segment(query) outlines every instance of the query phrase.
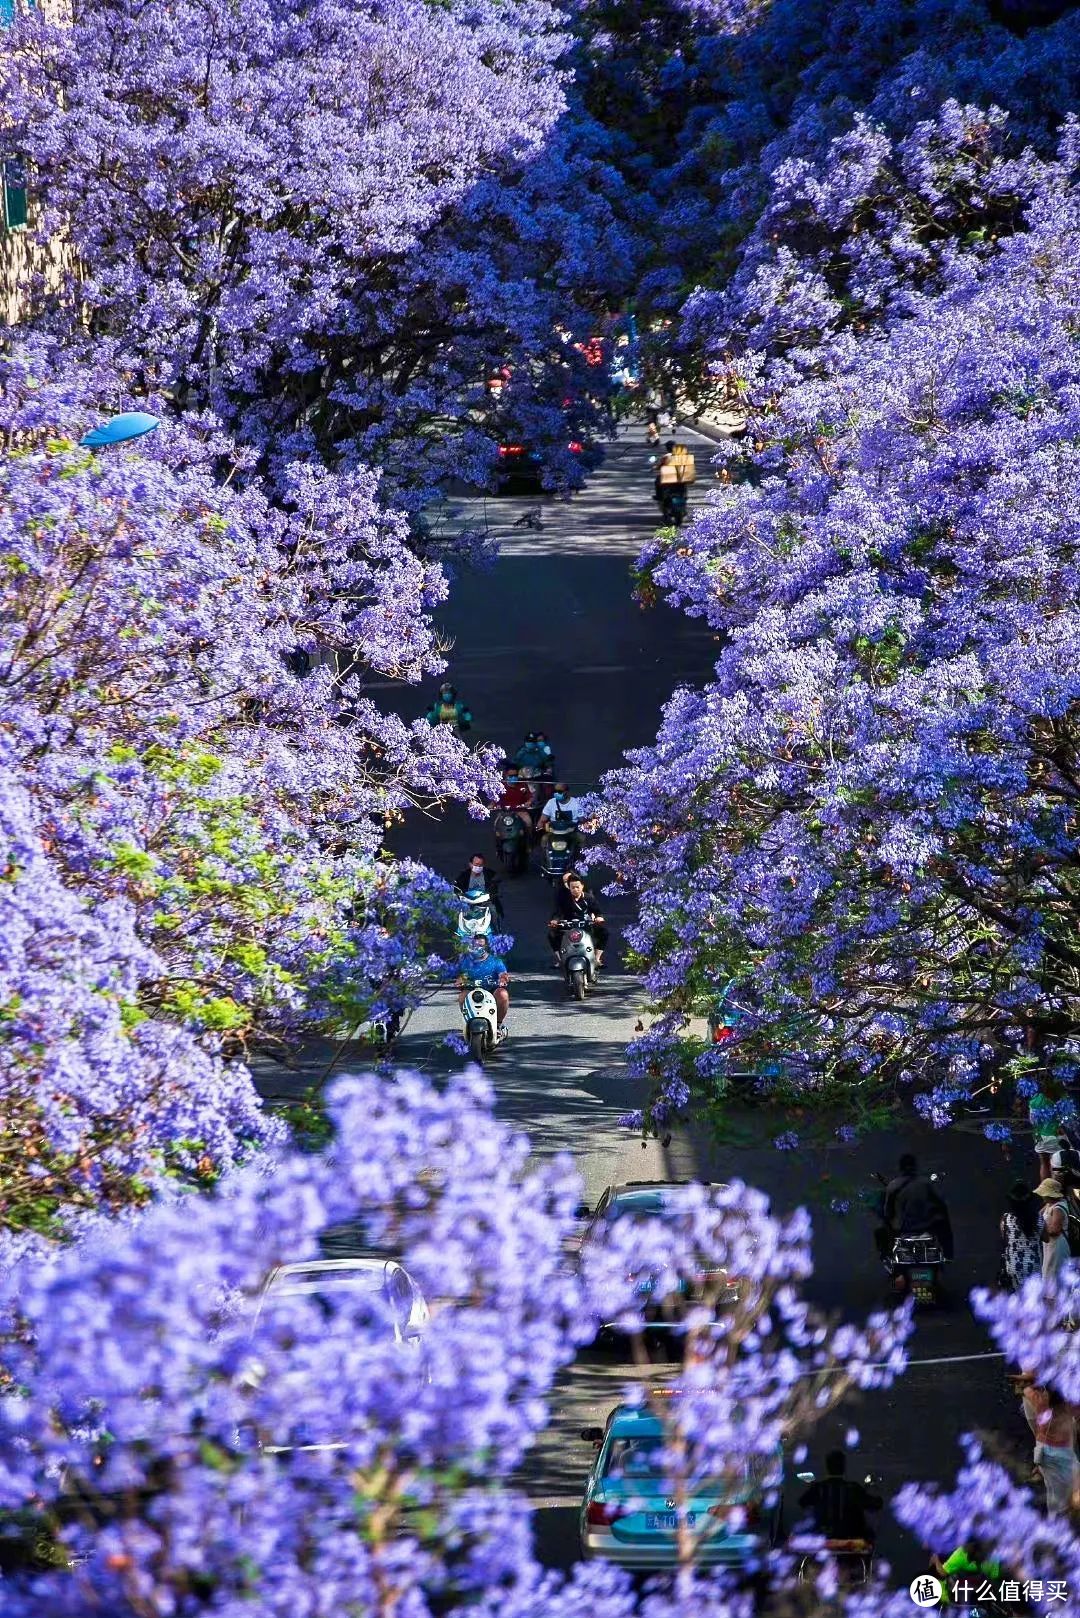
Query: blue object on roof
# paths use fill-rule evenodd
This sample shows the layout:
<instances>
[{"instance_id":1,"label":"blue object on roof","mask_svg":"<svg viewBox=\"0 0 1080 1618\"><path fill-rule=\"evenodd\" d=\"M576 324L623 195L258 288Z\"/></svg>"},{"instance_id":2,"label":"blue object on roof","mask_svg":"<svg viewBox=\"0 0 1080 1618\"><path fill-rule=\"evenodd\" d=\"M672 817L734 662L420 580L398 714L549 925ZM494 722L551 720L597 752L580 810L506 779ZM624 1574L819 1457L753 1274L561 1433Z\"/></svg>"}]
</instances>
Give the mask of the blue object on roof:
<instances>
[{"instance_id":1,"label":"blue object on roof","mask_svg":"<svg viewBox=\"0 0 1080 1618\"><path fill-rule=\"evenodd\" d=\"M79 441L83 447L100 447L118 444L138 438L156 429L160 424L160 418L143 412L127 412L116 416L89 432Z\"/></svg>"}]
</instances>

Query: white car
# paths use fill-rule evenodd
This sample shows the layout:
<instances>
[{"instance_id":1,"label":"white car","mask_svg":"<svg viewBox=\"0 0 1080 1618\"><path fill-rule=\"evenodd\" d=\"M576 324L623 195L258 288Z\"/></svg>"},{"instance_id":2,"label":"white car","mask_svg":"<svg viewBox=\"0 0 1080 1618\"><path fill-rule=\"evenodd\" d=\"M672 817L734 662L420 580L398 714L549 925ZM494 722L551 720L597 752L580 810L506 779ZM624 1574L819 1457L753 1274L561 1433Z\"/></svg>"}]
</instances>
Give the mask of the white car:
<instances>
[{"instance_id":1,"label":"white car","mask_svg":"<svg viewBox=\"0 0 1080 1618\"><path fill-rule=\"evenodd\" d=\"M393 1333L394 1341L405 1351L418 1351L431 1314L421 1291L402 1264L392 1259L354 1257L310 1261L277 1267L269 1276L260 1303L260 1312L279 1305L291 1298L307 1298L320 1305L329 1313L349 1294L366 1296Z\"/></svg>"}]
</instances>

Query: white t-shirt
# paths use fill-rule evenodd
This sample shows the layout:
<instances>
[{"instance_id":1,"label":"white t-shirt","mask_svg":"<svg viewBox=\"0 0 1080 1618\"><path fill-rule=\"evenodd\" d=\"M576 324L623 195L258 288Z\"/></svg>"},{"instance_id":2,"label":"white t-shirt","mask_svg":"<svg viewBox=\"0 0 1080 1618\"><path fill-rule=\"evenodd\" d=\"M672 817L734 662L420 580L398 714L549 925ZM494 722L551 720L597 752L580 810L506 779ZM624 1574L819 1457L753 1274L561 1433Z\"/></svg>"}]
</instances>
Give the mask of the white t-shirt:
<instances>
[{"instance_id":1,"label":"white t-shirt","mask_svg":"<svg viewBox=\"0 0 1080 1618\"><path fill-rule=\"evenodd\" d=\"M581 820L583 811L581 800L571 797L560 803L553 795L543 807L542 816L550 821L558 815L571 816L575 822Z\"/></svg>"}]
</instances>

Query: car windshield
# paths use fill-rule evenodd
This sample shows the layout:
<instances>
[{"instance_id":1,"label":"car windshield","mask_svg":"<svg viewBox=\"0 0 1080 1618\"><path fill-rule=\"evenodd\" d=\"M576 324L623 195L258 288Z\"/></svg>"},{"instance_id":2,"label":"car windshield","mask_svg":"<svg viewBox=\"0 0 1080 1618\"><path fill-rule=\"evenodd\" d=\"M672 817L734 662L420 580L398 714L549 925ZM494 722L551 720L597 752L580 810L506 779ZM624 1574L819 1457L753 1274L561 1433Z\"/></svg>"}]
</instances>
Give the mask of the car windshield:
<instances>
[{"instance_id":1,"label":"car windshield","mask_svg":"<svg viewBox=\"0 0 1080 1618\"><path fill-rule=\"evenodd\" d=\"M610 1477L652 1477L659 1478L662 1474L662 1439L656 1434L623 1437L615 1436L610 1443L603 1474Z\"/></svg>"},{"instance_id":2,"label":"car windshield","mask_svg":"<svg viewBox=\"0 0 1080 1618\"><path fill-rule=\"evenodd\" d=\"M359 1302L364 1316L381 1318L390 1324L382 1269L367 1268L337 1272L313 1269L285 1272L274 1279L267 1292L263 1308L282 1317L297 1312L297 1300L302 1299L315 1305L328 1319L347 1306L354 1313Z\"/></svg>"},{"instance_id":3,"label":"car windshield","mask_svg":"<svg viewBox=\"0 0 1080 1618\"><path fill-rule=\"evenodd\" d=\"M621 1194L611 1200L607 1212L609 1218L617 1218L629 1215L641 1217L662 1214L672 1207L672 1199L670 1195L655 1191L636 1192Z\"/></svg>"}]
</instances>

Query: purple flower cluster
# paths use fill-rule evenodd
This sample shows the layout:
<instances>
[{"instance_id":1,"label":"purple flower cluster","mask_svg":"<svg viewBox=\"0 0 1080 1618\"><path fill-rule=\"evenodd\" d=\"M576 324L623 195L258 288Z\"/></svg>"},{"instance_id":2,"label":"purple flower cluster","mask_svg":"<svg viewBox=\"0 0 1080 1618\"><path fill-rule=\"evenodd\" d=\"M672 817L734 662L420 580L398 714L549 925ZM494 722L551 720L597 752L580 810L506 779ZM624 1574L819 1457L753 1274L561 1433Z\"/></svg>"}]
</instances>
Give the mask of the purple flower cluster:
<instances>
[{"instance_id":1,"label":"purple flower cluster","mask_svg":"<svg viewBox=\"0 0 1080 1618\"><path fill-rule=\"evenodd\" d=\"M53 22L39 10L21 7L0 65L6 152L32 169L43 234L62 226L77 263L61 313L47 298L35 298L35 316L72 338L85 328L108 346L115 368L184 411L209 408L284 477L291 463L317 461L358 473L379 464L391 489L416 508L453 475L488 482L507 436L538 448L552 488L580 483L579 461L567 448L602 420L603 392L578 345L589 337L597 294L626 295L635 252L619 184L589 126L555 128L565 108L561 62L569 43L559 13L544 0L451 0L446 4L257 0L238 9L225 0L185 0L166 11L130 0L109 0Z\"/></svg>"},{"instance_id":2,"label":"purple flower cluster","mask_svg":"<svg viewBox=\"0 0 1080 1618\"><path fill-rule=\"evenodd\" d=\"M609 777L604 821L641 903L631 941L646 962L646 983L670 1022L715 1005L734 983L746 996L737 1060L804 1060L878 1077L915 1076L918 1108L939 1125L976 1086L987 1049L1008 1060L1016 1022L1063 1075L1071 1060L1060 1031L1079 1010L1072 879L1080 627L1076 565L1080 380L1074 338L1080 235L1076 124L1066 123L1056 155L947 159L991 208L1002 186L1017 202L1008 233L957 248L932 276L892 265L890 293L865 331L840 319L800 329L789 299L742 288L743 307L787 324L783 355L770 337L740 364L751 429L742 457L754 476L719 487L689 530L651 546L642 561L652 588L717 630L725 642L709 686L675 692L656 743ZM831 160L798 184L840 236L875 236L849 197L844 163ZM918 141L935 142L921 125L904 149L935 207L946 207ZM941 108L939 130L966 141L974 114L950 104ZM956 228L946 211L936 215L945 238ZM665 1071L654 1029L651 1066Z\"/></svg>"},{"instance_id":3,"label":"purple flower cluster","mask_svg":"<svg viewBox=\"0 0 1080 1618\"><path fill-rule=\"evenodd\" d=\"M6 890L2 937L3 1156L19 1158L2 1191L6 1221L46 1225L66 1202L141 1196L168 1169L213 1176L266 1133L245 1066L220 1060L268 1033L278 1038L319 1019L356 1028L370 1016L414 1004L430 974L430 949L447 912L446 884L416 865L388 862L380 852L387 820L452 794L474 803L490 784L487 762L444 731L382 715L364 691L369 674L414 680L440 667L429 614L446 589L440 565L413 553L403 519L379 507L376 481L298 466L288 474L288 506L272 504L241 453L207 420L165 425L133 449L98 456L77 446L106 397L100 373L64 368L37 338L10 352L0 376L0 637ZM302 680L288 661L296 646L320 653L323 663ZM220 474L232 454L235 484Z\"/></svg>"},{"instance_id":4,"label":"purple flower cluster","mask_svg":"<svg viewBox=\"0 0 1080 1618\"><path fill-rule=\"evenodd\" d=\"M208 1194L93 1227L65 1251L18 1255L0 1274L0 1317L10 1391L0 1405L0 1505L44 1513L66 1566L5 1580L5 1611L15 1618L170 1610L179 1618L254 1604L269 1614L338 1610L425 1615L448 1604L558 1618L572 1598L535 1565L525 1504L510 1480L541 1425L556 1374L614 1310L632 1332L642 1329L639 1283L738 1281L738 1303L720 1313L691 1310L675 1396L656 1399L648 1377L627 1390L635 1403L652 1398L664 1424L665 1486L677 1493L704 1479L742 1475L748 1457L771 1458L787 1429L831 1408L845 1387L883 1385L901 1368L909 1321L902 1314L828 1331L798 1295L809 1270L808 1218L775 1219L762 1195L743 1186L690 1187L670 1219L617 1220L576 1269L565 1261L580 1185L567 1159L532 1162L525 1140L491 1118L491 1090L475 1072L439 1091L404 1072L392 1080L344 1077L328 1097L336 1137L320 1157L270 1153ZM366 1289L326 1290L326 1302L266 1290L275 1266L316 1260L322 1237L347 1231L368 1250L399 1253L432 1310L418 1354L397 1347L382 1308ZM596 1585L612 1618L629 1618L638 1605L624 1578L577 1573L571 1591ZM705 1580L711 1602L724 1587Z\"/></svg>"}]
</instances>

